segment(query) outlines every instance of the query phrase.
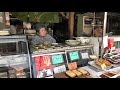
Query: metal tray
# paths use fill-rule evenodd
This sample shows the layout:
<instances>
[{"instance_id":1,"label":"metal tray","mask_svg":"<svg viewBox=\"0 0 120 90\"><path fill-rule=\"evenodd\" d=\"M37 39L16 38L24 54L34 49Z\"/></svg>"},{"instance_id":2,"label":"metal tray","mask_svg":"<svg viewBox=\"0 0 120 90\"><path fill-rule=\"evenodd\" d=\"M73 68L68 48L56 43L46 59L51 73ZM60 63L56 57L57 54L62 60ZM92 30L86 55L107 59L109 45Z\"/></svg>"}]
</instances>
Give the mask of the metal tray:
<instances>
[{"instance_id":1,"label":"metal tray","mask_svg":"<svg viewBox=\"0 0 120 90\"><path fill-rule=\"evenodd\" d=\"M105 71L103 72L99 72L97 75L98 78L102 78L99 76L102 75L102 74L108 77L109 78L114 78L118 76L117 74L113 72L111 71ZM117 75L111 76L109 76L104 73L109 72L110 72L114 74L115 74Z\"/></svg>"},{"instance_id":2,"label":"metal tray","mask_svg":"<svg viewBox=\"0 0 120 90\"><path fill-rule=\"evenodd\" d=\"M102 68L101 68L97 65L96 65L94 61L89 61L88 64L100 70L102 70ZM112 64L111 66L107 66L106 70L108 70L112 68L113 66Z\"/></svg>"}]
</instances>

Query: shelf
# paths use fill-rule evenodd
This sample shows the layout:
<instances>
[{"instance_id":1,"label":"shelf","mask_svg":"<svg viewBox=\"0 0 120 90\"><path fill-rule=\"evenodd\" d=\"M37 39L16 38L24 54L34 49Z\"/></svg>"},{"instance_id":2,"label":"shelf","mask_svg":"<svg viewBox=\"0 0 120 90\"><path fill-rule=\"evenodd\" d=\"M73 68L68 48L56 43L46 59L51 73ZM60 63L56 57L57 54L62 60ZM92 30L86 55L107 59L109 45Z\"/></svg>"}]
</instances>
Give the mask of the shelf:
<instances>
[{"instance_id":1,"label":"shelf","mask_svg":"<svg viewBox=\"0 0 120 90\"><path fill-rule=\"evenodd\" d=\"M102 25L83 25L86 26L104 26Z\"/></svg>"},{"instance_id":2,"label":"shelf","mask_svg":"<svg viewBox=\"0 0 120 90\"><path fill-rule=\"evenodd\" d=\"M13 35L9 36L0 36L0 43L6 43L17 42L21 41L26 42L26 35Z\"/></svg>"},{"instance_id":3,"label":"shelf","mask_svg":"<svg viewBox=\"0 0 120 90\"><path fill-rule=\"evenodd\" d=\"M26 39L26 35L10 35L8 36L0 36L0 39Z\"/></svg>"},{"instance_id":4,"label":"shelf","mask_svg":"<svg viewBox=\"0 0 120 90\"><path fill-rule=\"evenodd\" d=\"M26 39L9 39L3 40L5 39L0 39L0 43L12 43L21 41L26 42Z\"/></svg>"},{"instance_id":5,"label":"shelf","mask_svg":"<svg viewBox=\"0 0 120 90\"><path fill-rule=\"evenodd\" d=\"M29 60L28 61L28 56L25 54L20 54L18 55L14 55L4 56L0 56L0 67L5 66L10 66L17 65L21 65L26 64L27 65ZM29 66L27 66L27 67L28 67Z\"/></svg>"},{"instance_id":6,"label":"shelf","mask_svg":"<svg viewBox=\"0 0 120 90\"><path fill-rule=\"evenodd\" d=\"M94 17L86 16L82 16L85 18L92 18L93 20ZM96 20L97 19L102 19L102 17L95 17Z\"/></svg>"}]
</instances>

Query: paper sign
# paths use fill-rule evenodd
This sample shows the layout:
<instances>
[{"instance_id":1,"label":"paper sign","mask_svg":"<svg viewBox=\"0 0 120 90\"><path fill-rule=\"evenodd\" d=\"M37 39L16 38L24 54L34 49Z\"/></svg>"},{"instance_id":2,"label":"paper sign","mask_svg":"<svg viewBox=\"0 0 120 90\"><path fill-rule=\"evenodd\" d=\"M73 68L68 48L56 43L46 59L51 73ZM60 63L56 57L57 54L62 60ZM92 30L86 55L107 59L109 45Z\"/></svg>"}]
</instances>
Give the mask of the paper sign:
<instances>
[{"instance_id":1,"label":"paper sign","mask_svg":"<svg viewBox=\"0 0 120 90\"><path fill-rule=\"evenodd\" d=\"M49 66L51 65L50 58L50 56L45 56L43 57L44 61L43 59L44 63L44 65Z\"/></svg>"},{"instance_id":2,"label":"paper sign","mask_svg":"<svg viewBox=\"0 0 120 90\"><path fill-rule=\"evenodd\" d=\"M46 76L51 75L50 73L54 72L52 71L52 67L50 59L50 56L48 55L44 55L46 56L39 56L34 58L35 62L34 60L35 64L36 72L37 79L38 78Z\"/></svg>"},{"instance_id":3,"label":"paper sign","mask_svg":"<svg viewBox=\"0 0 120 90\"><path fill-rule=\"evenodd\" d=\"M102 70L106 70L107 66L103 63L101 66Z\"/></svg>"},{"instance_id":4,"label":"paper sign","mask_svg":"<svg viewBox=\"0 0 120 90\"><path fill-rule=\"evenodd\" d=\"M44 70L39 70L38 73L37 78L44 78L48 76L52 76L53 74L53 72L49 69L42 69Z\"/></svg>"},{"instance_id":5,"label":"paper sign","mask_svg":"<svg viewBox=\"0 0 120 90\"><path fill-rule=\"evenodd\" d=\"M10 20L9 17L9 12L5 12L6 20Z\"/></svg>"},{"instance_id":6,"label":"paper sign","mask_svg":"<svg viewBox=\"0 0 120 90\"><path fill-rule=\"evenodd\" d=\"M89 57L88 53L81 53L82 59L89 59Z\"/></svg>"},{"instance_id":7,"label":"paper sign","mask_svg":"<svg viewBox=\"0 0 120 90\"><path fill-rule=\"evenodd\" d=\"M54 73L59 73L67 71L66 70L66 69L65 65L63 65L61 66L55 67L54 69Z\"/></svg>"},{"instance_id":8,"label":"paper sign","mask_svg":"<svg viewBox=\"0 0 120 90\"><path fill-rule=\"evenodd\" d=\"M55 74L58 73L59 73L59 67L56 67L53 69Z\"/></svg>"},{"instance_id":9,"label":"paper sign","mask_svg":"<svg viewBox=\"0 0 120 90\"><path fill-rule=\"evenodd\" d=\"M103 39L103 48L106 48L108 45L108 36L104 36Z\"/></svg>"}]
</instances>

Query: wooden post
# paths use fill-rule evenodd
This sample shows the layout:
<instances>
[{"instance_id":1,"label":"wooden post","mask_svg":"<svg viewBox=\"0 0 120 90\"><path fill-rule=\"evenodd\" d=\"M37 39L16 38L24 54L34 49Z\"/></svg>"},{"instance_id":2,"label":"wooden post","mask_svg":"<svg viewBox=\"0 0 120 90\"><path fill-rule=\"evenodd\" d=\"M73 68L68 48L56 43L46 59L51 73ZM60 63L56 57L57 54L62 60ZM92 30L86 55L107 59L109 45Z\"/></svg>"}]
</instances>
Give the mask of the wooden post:
<instances>
[{"instance_id":1,"label":"wooden post","mask_svg":"<svg viewBox=\"0 0 120 90\"><path fill-rule=\"evenodd\" d=\"M9 12L3 12L3 25L4 27L2 28L6 28L10 26L10 23Z\"/></svg>"},{"instance_id":2,"label":"wooden post","mask_svg":"<svg viewBox=\"0 0 120 90\"><path fill-rule=\"evenodd\" d=\"M5 12L3 12L3 25L4 27L3 28L7 27L6 26L6 21Z\"/></svg>"},{"instance_id":3,"label":"wooden post","mask_svg":"<svg viewBox=\"0 0 120 90\"><path fill-rule=\"evenodd\" d=\"M71 40L73 38L74 26L74 16L75 12L69 12L69 17L68 24L69 34Z\"/></svg>"}]
</instances>

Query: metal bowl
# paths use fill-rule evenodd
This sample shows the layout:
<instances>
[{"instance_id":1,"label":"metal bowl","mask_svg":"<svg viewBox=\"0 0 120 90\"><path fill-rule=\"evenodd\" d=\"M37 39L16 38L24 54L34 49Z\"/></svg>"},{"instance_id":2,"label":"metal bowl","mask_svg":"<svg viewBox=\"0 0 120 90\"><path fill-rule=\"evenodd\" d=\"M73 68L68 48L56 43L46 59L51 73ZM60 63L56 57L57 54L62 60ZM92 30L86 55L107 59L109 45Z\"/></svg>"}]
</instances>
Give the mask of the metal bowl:
<instances>
[{"instance_id":1,"label":"metal bowl","mask_svg":"<svg viewBox=\"0 0 120 90\"><path fill-rule=\"evenodd\" d=\"M80 44L80 42L76 40L66 40L65 43L70 46L78 46L76 45Z\"/></svg>"}]
</instances>

